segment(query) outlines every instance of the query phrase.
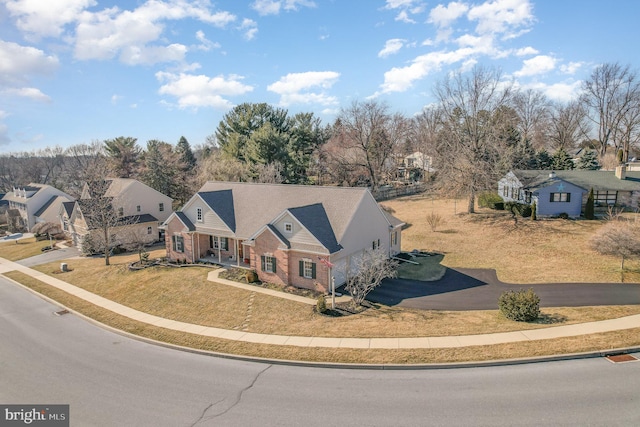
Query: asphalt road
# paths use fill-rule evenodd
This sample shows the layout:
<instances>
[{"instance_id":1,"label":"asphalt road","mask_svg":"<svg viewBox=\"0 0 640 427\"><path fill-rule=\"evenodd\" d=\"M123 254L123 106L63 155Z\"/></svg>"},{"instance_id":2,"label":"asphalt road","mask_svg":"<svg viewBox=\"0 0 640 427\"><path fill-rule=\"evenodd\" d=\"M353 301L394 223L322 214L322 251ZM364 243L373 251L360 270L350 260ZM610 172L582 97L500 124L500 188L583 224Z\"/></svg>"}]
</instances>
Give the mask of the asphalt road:
<instances>
[{"instance_id":1,"label":"asphalt road","mask_svg":"<svg viewBox=\"0 0 640 427\"><path fill-rule=\"evenodd\" d=\"M602 358L500 367L397 371L333 369L288 366L230 360L173 350L140 342L106 331L71 314L56 316L51 313L59 309L0 277L0 403L70 404L72 426L321 426L337 425L356 426L568 425L613 426L640 425L640 362L614 364Z\"/></svg>"},{"instance_id":2,"label":"asphalt road","mask_svg":"<svg viewBox=\"0 0 640 427\"><path fill-rule=\"evenodd\" d=\"M398 279L387 279L367 296L368 300L392 306L421 309L448 310L493 310L498 308L498 297L505 291L532 288L540 298L540 307L566 307L612 305L640 304L640 284L622 283L552 283L548 284L516 285L503 283L498 280L495 270L481 269L448 269L442 279L432 282L426 282Z\"/></svg>"}]
</instances>

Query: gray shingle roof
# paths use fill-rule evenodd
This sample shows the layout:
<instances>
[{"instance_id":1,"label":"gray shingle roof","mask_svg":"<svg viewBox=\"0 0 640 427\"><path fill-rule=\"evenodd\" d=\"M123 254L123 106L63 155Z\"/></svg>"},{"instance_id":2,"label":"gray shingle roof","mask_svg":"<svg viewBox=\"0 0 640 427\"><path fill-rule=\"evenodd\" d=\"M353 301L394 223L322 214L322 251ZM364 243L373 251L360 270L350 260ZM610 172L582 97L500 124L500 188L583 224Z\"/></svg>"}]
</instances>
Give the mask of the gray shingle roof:
<instances>
[{"instance_id":1,"label":"gray shingle roof","mask_svg":"<svg viewBox=\"0 0 640 427\"><path fill-rule=\"evenodd\" d=\"M311 205L293 208L287 210L310 232L314 235L322 245L332 253L339 251L342 247L337 240L322 203L317 203Z\"/></svg>"},{"instance_id":2,"label":"gray shingle roof","mask_svg":"<svg viewBox=\"0 0 640 427\"><path fill-rule=\"evenodd\" d=\"M184 213L180 211L176 211L175 214L186 227L187 227L188 231L195 231L195 226L192 222Z\"/></svg>"},{"instance_id":3,"label":"gray shingle roof","mask_svg":"<svg viewBox=\"0 0 640 427\"><path fill-rule=\"evenodd\" d=\"M267 227L272 232L288 247L286 248L291 248L291 244L287 238L282 235L276 227L271 224L268 224Z\"/></svg>"},{"instance_id":4,"label":"gray shingle roof","mask_svg":"<svg viewBox=\"0 0 640 427\"><path fill-rule=\"evenodd\" d=\"M232 197L227 195L227 200L231 199L235 221L235 233L239 238L246 239L250 237L261 227L269 223L281 213L293 207L307 206L318 203L322 205L337 241L341 240L352 218L363 199L370 196L366 188L312 186L285 184L270 184L217 182L211 181L203 185L199 192L217 192L225 190L232 192Z\"/></svg>"},{"instance_id":5,"label":"gray shingle roof","mask_svg":"<svg viewBox=\"0 0 640 427\"><path fill-rule=\"evenodd\" d=\"M596 191L640 191L640 172L626 172L626 179L622 180L617 178L614 171L590 170L565 170L553 171L557 179L550 178L551 170L514 170L513 172L524 186L531 189L544 187L560 179L571 183L588 191L591 187Z\"/></svg>"},{"instance_id":6,"label":"gray shingle roof","mask_svg":"<svg viewBox=\"0 0 640 427\"><path fill-rule=\"evenodd\" d=\"M51 205L58 197L59 196L52 196L38 211L34 213L34 216L38 217L42 215Z\"/></svg>"},{"instance_id":7,"label":"gray shingle roof","mask_svg":"<svg viewBox=\"0 0 640 427\"><path fill-rule=\"evenodd\" d=\"M233 232L236 232L236 219L234 207L234 199L232 190L228 189L227 190L209 191L202 191L197 193L202 199L220 218Z\"/></svg>"},{"instance_id":8,"label":"gray shingle roof","mask_svg":"<svg viewBox=\"0 0 640 427\"><path fill-rule=\"evenodd\" d=\"M74 208L76 203L77 202L73 201L71 202L63 202L63 204L62 204L68 217L71 217Z\"/></svg>"}]
</instances>

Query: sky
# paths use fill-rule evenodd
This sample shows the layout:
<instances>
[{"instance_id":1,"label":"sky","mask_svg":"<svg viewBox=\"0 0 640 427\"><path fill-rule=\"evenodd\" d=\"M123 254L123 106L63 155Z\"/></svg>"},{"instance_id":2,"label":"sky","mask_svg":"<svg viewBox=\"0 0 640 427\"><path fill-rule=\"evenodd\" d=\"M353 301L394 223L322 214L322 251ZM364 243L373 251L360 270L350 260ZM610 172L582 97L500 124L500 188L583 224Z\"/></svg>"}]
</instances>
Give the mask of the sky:
<instances>
[{"instance_id":1,"label":"sky","mask_svg":"<svg viewBox=\"0 0 640 427\"><path fill-rule=\"evenodd\" d=\"M640 2L633 0L486 0L445 2L416 0L61 0L0 0L0 153L38 150L47 147L63 147L124 136L137 138L141 148L152 138L175 144L184 135L192 146L204 143L227 113L237 104L265 102L293 113L312 112L330 125L339 111L355 101L377 100L388 104L390 111L412 116L434 102L433 87L451 72L467 71L478 65L500 69L504 79L515 83L519 88L541 90L553 101L566 102L576 97L581 84L598 64L618 62L639 70Z\"/></svg>"}]
</instances>

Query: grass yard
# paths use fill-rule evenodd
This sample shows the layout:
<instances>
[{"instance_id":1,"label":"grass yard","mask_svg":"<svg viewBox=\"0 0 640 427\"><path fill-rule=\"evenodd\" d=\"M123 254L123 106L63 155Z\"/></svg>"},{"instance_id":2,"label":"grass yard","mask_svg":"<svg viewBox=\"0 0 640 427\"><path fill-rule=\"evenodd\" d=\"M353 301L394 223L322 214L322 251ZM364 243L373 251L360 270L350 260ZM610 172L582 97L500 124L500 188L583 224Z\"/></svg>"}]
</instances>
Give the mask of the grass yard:
<instances>
[{"instance_id":1,"label":"grass yard","mask_svg":"<svg viewBox=\"0 0 640 427\"><path fill-rule=\"evenodd\" d=\"M600 255L589 247L589 239L606 221L548 219L533 221L529 218L518 218L516 225L508 212L478 209L476 214L466 215L466 201L449 199L443 200L421 195L382 202L384 206L390 207L395 211L394 215L409 224L402 234L402 249L408 251L415 249L438 252L444 255L442 265L449 267L484 268L496 269L500 280L516 284L562 282L621 282L620 259ZM640 261L632 260L627 262L623 281L630 282L640 282ZM427 215L432 212L441 215L445 222L433 232L427 222Z\"/></svg>"},{"instance_id":2,"label":"grass yard","mask_svg":"<svg viewBox=\"0 0 640 427\"><path fill-rule=\"evenodd\" d=\"M409 337L478 334L540 328L561 324L579 323L640 313L640 306L569 308L542 309L543 315L538 323L516 323L503 318L497 310L483 311L428 311L378 306L357 315L335 318L319 315L312 306L207 281L206 277L210 269L206 267L185 267L181 268L155 267L139 271L128 271L127 264L136 259L137 255L111 257L112 266L106 267L102 258L68 260L68 266L72 271L61 274L53 274L59 270L59 262L38 266L37 270L49 274L104 297L141 311L179 321L227 329L239 329L259 333L289 335L339 337ZM252 302L250 321L247 316L250 298Z\"/></svg>"},{"instance_id":3,"label":"grass yard","mask_svg":"<svg viewBox=\"0 0 640 427\"><path fill-rule=\"evenodd\" d=\"M49 240L36 241L35 237L34 237L17 240L4 241L0 243L0 257L11 261L15 261L37 255L42 254L42 249L50 244Z\"/></svg>"}]
</instances>

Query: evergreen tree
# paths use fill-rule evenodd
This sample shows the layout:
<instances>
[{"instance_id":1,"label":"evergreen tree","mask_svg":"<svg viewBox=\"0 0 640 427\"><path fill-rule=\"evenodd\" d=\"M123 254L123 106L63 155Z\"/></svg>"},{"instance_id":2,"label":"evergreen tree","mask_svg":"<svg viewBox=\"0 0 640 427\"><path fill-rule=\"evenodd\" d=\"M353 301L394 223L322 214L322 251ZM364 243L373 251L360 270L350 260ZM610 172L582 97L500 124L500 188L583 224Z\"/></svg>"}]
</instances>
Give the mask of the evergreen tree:
<instances>
[{"instance_id":1,"label":"evergreen tree","mask_svg":"<svg viewBox=\"0 0 640 427\"><path fill-rule=\"evenodd\" d=\"M181 160L184 164L186 170L191 171L195 168L197 163L196 158L191 148L189 143L185 137L182 135L179 141L176 146L175 152L181 157Z\"/></svg>"},{"instance_id":2,"label":"evergreen tree","mask_svg":"<svg viewBox=\"0 0 640 427\"><path fill-rule=\"evenodd\" d=\"M569 170L574 169L574 164L571 158L567 152L562 148L561 148L556 151L552 157L552 161L551 168L555 170Z\"/></svg>"},{"instance_id":3,"label":"evergreen tree","mask_svg":"<svg viewBox=\"0 0 640 427\"><path fill-rule=\"evenodd\" d=\"M544 170L549 169L551 168L552 164L552 159L548 152L544 149L543 149L536 154L536 169Z\"/></svg>"},{"instance_id":4,"label":"evergreen tree","mask_svg":"<svg viewBox=\"0 0 640 427\"><path fill-rule=\"evenodd\" d=\"M585 218L589 220L591 220L595 218L594 209L594 204L595 206L594 199L594 193L593 188L590 188L590 192L589 190L588 196L585 207Z\"/></svg>"},{"instance_id":5,"label":"evergreen tree","mask_svg":"<svg viewBox=\"0 0 640 427\"><path fill-rule=\"evenodd\" d=\"M594 170L599 170L601 167L598 161L597 151L593 150L589 150L585 149L583 155L579 159L577 166L577 169Z\"/></svg>"},{"instance_id":6,"label":"evergreen tree","mask_svg":"<svg viewBox=\"0 0 640 427\"><path fill-rule=\"evenodd\" d=\"M181 171L184 167L178 154L174 152L172 146L166 142L155 140L151 140L147 142L147 149L144 155L144 168L141 177L145 184L170 197L175 198L179 195L179 184L181 181Z\"/></svg>"},{"instance_id":7,"label":"evergreen tree","mask_svg":"<svg viewBox=\"0 0 640 427\"><path fill-rule=\"evenodd\" d=\"M114 139L104 141L105 147L105 153L107 154L109 163L114 174L121 178L135 178L138 172L141 150L136 144L138 139L130 137L118 137Z\"/></svg>"}]
</instances>

